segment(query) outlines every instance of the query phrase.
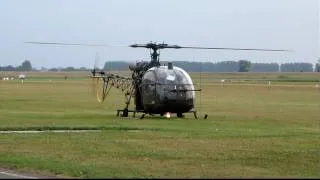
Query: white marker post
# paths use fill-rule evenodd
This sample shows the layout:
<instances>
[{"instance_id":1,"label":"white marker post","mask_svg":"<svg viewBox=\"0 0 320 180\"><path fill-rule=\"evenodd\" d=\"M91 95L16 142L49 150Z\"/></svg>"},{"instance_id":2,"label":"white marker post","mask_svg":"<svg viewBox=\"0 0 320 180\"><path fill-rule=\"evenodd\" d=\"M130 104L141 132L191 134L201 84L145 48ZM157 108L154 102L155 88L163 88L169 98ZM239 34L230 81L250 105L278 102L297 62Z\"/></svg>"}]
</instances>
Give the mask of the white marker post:
<instances>
[{"instance_id":1,"label":"white marker post","mask_svg":"<svg viewBox=\"0 0 320 180\"><path fill-rule=\"evenodd\" d=\"M170 118L171 116L170 112L167 112L166 115L167 118Z\"/></svg>"},{"instance_id":2,"label":"white marker post","mask_svg":"<svg viewBox=\"0 0 320 180\"><path fill-rule=\"evenodd\" d=\"M271 81L268 81L268 89L271 88Z\"/></svg>"}]
</instances>

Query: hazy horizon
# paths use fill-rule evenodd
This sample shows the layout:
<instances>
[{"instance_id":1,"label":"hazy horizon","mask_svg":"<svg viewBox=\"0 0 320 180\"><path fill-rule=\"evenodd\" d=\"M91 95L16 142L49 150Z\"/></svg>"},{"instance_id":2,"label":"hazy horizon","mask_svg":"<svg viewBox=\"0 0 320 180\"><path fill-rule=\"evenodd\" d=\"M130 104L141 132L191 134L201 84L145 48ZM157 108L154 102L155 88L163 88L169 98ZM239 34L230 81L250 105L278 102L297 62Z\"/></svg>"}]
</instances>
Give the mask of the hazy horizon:
<instances>
[{"instance_id":1,"label":"hazy horizon","mask_svg":"<svg viewBox=\"0 0 320 180\"><path fill-rule=\"evenodd\" d=\"M57 69L74 68L77 70L81 69L82 68L86 68L87 70L92 69L94 69L94 67L76 66L56 66L52 67L48 66L34 67L31 60L28 60L31 62L33 71L34 70L44 70ZM106 62L113 63L111 62L118 63L122 63L135 64L135 62L129 61L114 60L110 60L110 61L103 62L103 65L97 68L102 69L103 69ZM205 66L205 63L213 63L213 64L221 62L227 62L225 61L220 61L214 62L206 61L182 61L176 60L178 61L170 61L173 62L190 62L203 63L202 66ZM279 66L279 68L282 64L291 63L309 63L307 62L300 62L296 61L298 62L287 62L283 63L271 62L266 62L264 63L271 64L277 63ZM5 65L1 66L0 64L0 67L4 67L11 66L11 64L7 64L9 65ZM17 65L12 67L17 68L22 65L20 64ZM162 65L166 65L166 62L168 61L162 61ZM313 68L314 69L317 62L315 64L311 63ZM258 63L256 64L263 63L263 62L250 62L253 63ZM234 60L234 62L238 62L240 60ZM179 66L180 65L172 64L175 66ZM107 68L111 68L113 67L109 67ZM127 69L129 70L128 66ZM92 63L94 63L93 61Z\"/></svg>"},{"instance_id":2,"label":"hazy horizon","mask_svg":"<svg viewBox=\"0 0 320 180\"><path fill-rule=\"evenodd\" d=\"M314 64L320 56L319 40L319 0L263 0L259 1L253 0L209 0L187 1L177 0L173 1L167 0L158 1L136 0L132 1L128 0L49 0L45 1L37 0L1 0L0 5L1 40L0 51L0 66L13 65L18 67L25 59L30 60L34 68L49 67L83 67L92 68L97 51L100 57L99 67L102 67L105 61L119 60L133 63L142 60L149 60L149 51L145 49L134 49L127 47L88 47L52 46L24 44L25 41L35 41L121 45L128 45L136 43L147 43L151 41L161 43L174 44L186 46L249 48L287 49L295 52L262 52L190 50L162 50L160 60L167 61L198 61L211 62L247 60L260 63L274 63L305 62Z\"/></svg>"}]
</instances>

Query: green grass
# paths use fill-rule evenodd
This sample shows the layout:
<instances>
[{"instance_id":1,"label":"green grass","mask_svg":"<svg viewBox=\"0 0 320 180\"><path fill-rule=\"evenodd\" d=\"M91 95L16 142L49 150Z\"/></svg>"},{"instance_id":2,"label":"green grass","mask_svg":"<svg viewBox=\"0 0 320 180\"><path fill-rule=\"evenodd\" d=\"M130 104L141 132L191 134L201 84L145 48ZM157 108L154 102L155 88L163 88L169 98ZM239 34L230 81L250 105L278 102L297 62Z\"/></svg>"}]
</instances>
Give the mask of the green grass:
<instances>
[{"instance_id":1,"label":"green grass","mask_svg":"<svg viewBox=\"0 0 320 180\"><path fill-rule=\"evenodd\" d=\"M313 73L216 73L203 73L201 81L202 94L197 93L196 105L200 116L203 117L204 113L210 114L208 119L193 119L193 114L187 114L186 119L153 117L147 116L143 119L116 117L116 109L124 107L124 96L116 89L112 91L104 104L98 104L91 90L91 82L85 73L69 73L70 80L64 80L64 74L29 73L29 77L23 84L19 81L0 81L0 130L37 130L80 129L102 130L102 132L72 133L59 133L49 132L33 134L0 134L0 166L63 175L69 177L94 178L110 177L121 178L223 178L246 177L250 178L269 177L301 178L320 177L320 89L315 88L313 80L320 80L319 74ZM270 88L260 79L282 79L294 80L285 82L273 82ZM191 74L199 87L199 73ZM219 79L230 79L230 82L221 83ZM303 79L299 83L294 79Z\"/></svg>"}]
</instances>

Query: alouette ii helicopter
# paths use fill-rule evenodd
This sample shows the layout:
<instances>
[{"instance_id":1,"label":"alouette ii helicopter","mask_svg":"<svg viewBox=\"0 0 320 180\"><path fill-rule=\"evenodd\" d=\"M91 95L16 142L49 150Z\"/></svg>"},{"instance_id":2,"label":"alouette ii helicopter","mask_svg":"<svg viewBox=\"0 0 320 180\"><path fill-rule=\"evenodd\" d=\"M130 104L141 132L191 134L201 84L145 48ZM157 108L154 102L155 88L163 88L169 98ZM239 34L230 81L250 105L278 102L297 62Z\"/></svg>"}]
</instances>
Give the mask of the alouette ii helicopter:
<instances>
[{"instance_id":1,"label":"alouette ii helicopter","mask_svg":"<svg viewBox=\"0 0 320 180\"><path fill-rule=\"evenodd\" d=\"M220 48L198 47L161 44L151 42L146 44L135 44L128 46L134 48L145 48L150 49L151 60L150 62L144 61L138 62L134 65L128 66L132 73L131 77L124 77L114 74L104 72L95 68L90 72L92 73L91 78L95 80L97 86L96 87L97 99L99 102L103 102L110 91L111 87L115 87L121 90L125 94L125 108L117 110L117 117L122 112L121 116L128 117L129 112L133 112L133 118L137 112L143 113L142 118L147 114L153 115L158 114L162 115L170 113L176 113L178 117L184 117L184 113L194 113L194 118L198 118L194 105L195 105L195 91L201 91L201 89L195 89L191 78L188 73L181 68L175 66L170 62L168 62L167 66L160 64L160 60L159 58L161 49L194 49L229 50L254 51L287 51L285 50L263 49ZM24 42L34 44L59 45L93 46L108 46L110 45L88 44L73 44L49 42ZM134 99L135 109L129 111L129 107L132 96ZM98 86L102 82L102 86ZM204 118L207 118L207 113Z\"/></svg>"}]
</instances>

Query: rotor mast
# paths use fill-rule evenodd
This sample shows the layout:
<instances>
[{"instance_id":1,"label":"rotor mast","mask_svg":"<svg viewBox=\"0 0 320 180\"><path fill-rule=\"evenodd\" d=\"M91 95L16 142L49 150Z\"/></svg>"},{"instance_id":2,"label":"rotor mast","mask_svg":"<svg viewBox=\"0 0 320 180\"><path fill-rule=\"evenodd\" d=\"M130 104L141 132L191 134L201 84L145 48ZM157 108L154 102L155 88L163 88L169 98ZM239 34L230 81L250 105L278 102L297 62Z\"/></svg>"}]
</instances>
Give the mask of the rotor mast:
<instances>
[{"instance_id":1,"label":"rotor mast","mask_svg":"<svg viewBox=\"0 0 320 180\"><path fill-rule=\"evenodd\" d=\"M165 48L165 47L163 46L167 44L157 44L150 42L152 43L144 44L136 44L130 45L130 47L137 48L137 47L146 48L150 49L151 62L150 63L154 66L160 66L159 58L160 54L159 50Z\"/></svg>"},{"instance_id":2,"label":"rotor mast","mask_svg":"<svg viewBox=\"0 0 320 180\"><path fill-rule=\"evenodd\" d=\"M156 66L160 66L159 58L160 54L160 49L171 48L176 48L174 49L182 48L176 45L172 45L164 44L165 43L160 44L152 43L153 42L146 44L136 44L130 45L130 47L137 48L137 47L146 48L150 49L151 63L152 65Z\"/></svg>"},{"instance_id":3,"label":"rotor mast","mask_svg":"<svg viewBox=\"0 0 320 180\"><path fill-rule=\"evenodd\" d=\"M159 59L160 55L160 52L158 52L159 49L155 47L154 47L149 50L151 50L150 53L151 59L151 63L158 64L160 65Z\"/></svg>"}]
</instances>

